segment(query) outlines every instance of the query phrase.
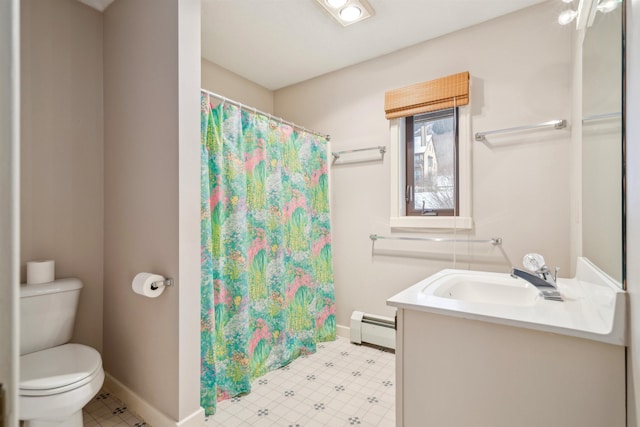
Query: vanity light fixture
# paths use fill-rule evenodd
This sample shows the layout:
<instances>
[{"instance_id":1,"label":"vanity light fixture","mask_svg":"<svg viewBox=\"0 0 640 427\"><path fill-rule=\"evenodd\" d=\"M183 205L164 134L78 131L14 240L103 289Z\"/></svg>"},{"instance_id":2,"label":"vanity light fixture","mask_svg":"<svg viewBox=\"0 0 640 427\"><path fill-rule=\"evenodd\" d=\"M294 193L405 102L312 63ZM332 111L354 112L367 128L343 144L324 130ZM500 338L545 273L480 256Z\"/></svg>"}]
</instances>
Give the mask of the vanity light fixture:
<instances>
[{"instance_id":1,"label":"vanity light fixture","mask_svg":"<svg viewBox=\"0 0 640 427\"><path fill-rule=\"evenodd\" d=\"M596 12L608 13L616 9L623 0L580 0L577 10L570 9L562 11L558 17L558 23L562 25L567 25L577 18L577 22L576 26L578 30L591 26L595 18ZM575 0L563 0L561 1L567 4L571 3Z\"/></svg>"},{"instance_id":2,"label":"vanity light fixture","mask_svg":"<svg viewBox=\"0 0 640 427\"><path fill-rule=\"evenodd\" d=\"M337 20L342 26L347 26L366 19L374 15L374 10L366 0L317 0L319 4L325 8L333 18Z\"/></svg>"},{"instance_id":3,"label":"vanity light fixture","mask_svg":"<svg viewBox=\"0 0 640 427\"><path fill-rule=\"evenodd\" d=\"M578 12L574 10L570 9L568 10L562 11L558 17L558 23L561 25L567 25L573 21L578 15Z\"/></svg>"},{"instance_id":4,"label":"vanity light fixture","mask_svg":"<svg viewBox=\"0 0 640 427\"><path fill-rule=\"evenodd\" d=\"M620 1L618 0L600 0L597 6L597 10L600 12L604 13L608 13L616 9L620 3Z\"/></svg>"}]
</instances>

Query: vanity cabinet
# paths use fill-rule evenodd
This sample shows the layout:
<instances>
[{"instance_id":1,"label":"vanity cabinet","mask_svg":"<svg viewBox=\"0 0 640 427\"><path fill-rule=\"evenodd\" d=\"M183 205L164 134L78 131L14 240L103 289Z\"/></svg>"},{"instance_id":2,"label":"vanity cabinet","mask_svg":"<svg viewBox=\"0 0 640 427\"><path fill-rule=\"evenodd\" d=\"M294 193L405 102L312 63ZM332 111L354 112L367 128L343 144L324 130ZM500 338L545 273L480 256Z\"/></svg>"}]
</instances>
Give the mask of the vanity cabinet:
<instances>
[{"instance_id":1,"label":"vanity cabinet","mask_svg":"<svg viewBox=\"0 0 640 427\"><path fill-rule=\"evenodd\" d=\"M409 427L625 427L625 346L559 334L399 307L397 313L396 382L396 426Z\"/></svg>"}]
</instances>

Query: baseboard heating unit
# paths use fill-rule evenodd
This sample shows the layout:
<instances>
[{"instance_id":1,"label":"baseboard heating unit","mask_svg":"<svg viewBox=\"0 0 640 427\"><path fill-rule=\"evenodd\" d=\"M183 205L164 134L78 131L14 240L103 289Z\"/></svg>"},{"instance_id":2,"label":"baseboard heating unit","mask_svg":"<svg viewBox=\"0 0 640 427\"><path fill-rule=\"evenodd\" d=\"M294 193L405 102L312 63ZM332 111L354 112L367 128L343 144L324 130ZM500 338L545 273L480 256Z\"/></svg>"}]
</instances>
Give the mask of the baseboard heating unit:
<instances>
[{"instance_id":1,"label":"baseboard heating unit","mask_svg":"<svg viewBox=\"0 0 640 427\"><path fill-rule=\"evenodd\" d=\"M386 317L362 312L358 311L354 311L351 316L350 331L350 342L358 344L366 343L388 348L395 349L395 341L396 323L394 318Z\"/></svg>"}]
</instances>

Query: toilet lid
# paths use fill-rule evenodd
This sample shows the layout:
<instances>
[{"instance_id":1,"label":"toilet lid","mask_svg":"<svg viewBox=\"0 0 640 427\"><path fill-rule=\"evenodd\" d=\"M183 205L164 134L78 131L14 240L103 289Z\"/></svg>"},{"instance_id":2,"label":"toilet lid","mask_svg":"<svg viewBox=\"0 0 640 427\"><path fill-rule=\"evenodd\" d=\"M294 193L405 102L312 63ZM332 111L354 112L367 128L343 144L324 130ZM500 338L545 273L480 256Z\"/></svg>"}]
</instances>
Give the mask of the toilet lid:
<instances>
[{"instance_id":1,"label":"toilet lid","mask_svg":"<svg viewBox=\"0 0 640 427\"><path fill-rule=\"evenodd\" d=\"M89 377L101 367L101 356L94 348L78 344L66 344L59 346L20 356L20 390L27 394L39 394L48 392L60 392L75 388L75 386L83 385Z\"/></svg>"}]
</instances>

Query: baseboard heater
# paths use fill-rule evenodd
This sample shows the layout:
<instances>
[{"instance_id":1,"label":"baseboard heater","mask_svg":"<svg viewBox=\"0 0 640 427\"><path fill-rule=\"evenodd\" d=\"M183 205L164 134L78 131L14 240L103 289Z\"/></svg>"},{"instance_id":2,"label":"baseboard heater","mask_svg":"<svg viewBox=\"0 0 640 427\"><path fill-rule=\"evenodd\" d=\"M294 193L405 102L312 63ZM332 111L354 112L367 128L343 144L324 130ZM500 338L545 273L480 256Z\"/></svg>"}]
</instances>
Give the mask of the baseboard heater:
<instances>
[{"instance_id":1,"label":"baseboard heater","mask_svg":"<svg viewBox=\"0 0 640 427\"><path fill-rule=\"evenodd\" d=\"M358 344L367 343L386 348L395 349L395 341L396 323L395 318L386 317L362 312L360 311L354 311L351 316L350 331L350 342Z\"/></svg>"}]
</instances>

